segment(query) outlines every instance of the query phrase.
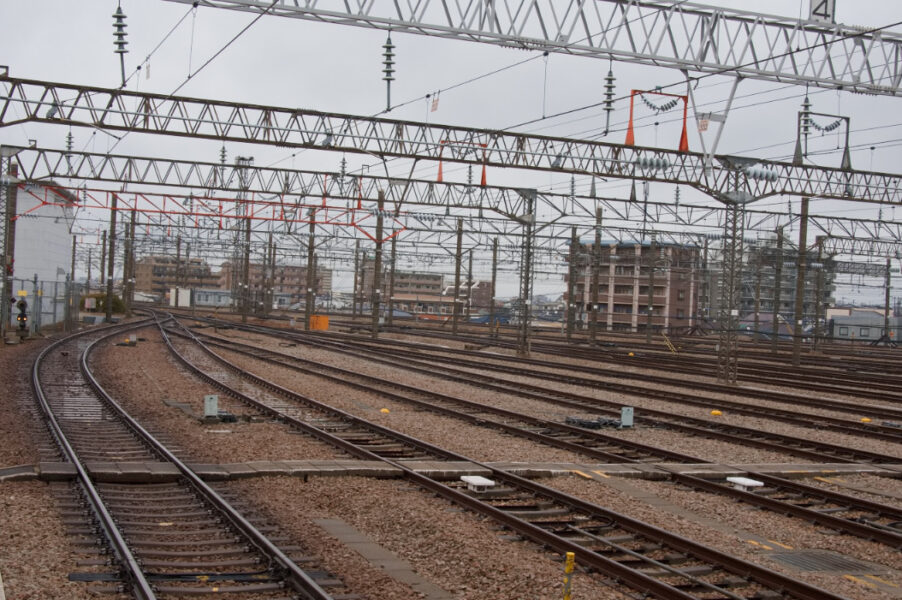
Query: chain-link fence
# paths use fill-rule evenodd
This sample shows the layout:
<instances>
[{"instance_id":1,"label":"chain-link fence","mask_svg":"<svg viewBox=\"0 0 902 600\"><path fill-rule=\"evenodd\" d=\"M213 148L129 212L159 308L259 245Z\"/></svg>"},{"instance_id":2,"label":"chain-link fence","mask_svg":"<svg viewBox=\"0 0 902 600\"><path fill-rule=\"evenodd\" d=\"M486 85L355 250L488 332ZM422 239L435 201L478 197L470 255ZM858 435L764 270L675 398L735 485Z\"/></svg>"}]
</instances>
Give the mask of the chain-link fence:
<instances>
[{"instance_id":1,"label":"chain-link fence","mask_svg":"<svg viewBox=\"0 0 902 600\"><path fill-rule=\"evenodd\" d=\"M27 318L25 329L29 335L40 334L44 328L62 329L67 331L73 329L77 320L79 299L82 292L82 286L68 281L39 281L36 277L30 280L14 278L8 281L9 299L9 319L6 330L12 332L21 330L18 315L24 311Z\"/></svg>"}]
</instances>

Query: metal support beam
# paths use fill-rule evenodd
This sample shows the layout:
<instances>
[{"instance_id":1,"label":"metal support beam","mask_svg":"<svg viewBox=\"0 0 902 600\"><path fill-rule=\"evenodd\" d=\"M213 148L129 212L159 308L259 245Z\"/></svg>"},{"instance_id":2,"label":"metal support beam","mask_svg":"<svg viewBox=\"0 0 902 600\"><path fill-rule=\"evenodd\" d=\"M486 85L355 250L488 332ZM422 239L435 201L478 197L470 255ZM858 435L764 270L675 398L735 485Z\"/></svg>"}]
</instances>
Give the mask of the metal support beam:
<instances>
[{"instance_id":1,"label":"metal support beam","mask_svg":"<svg viewBox=\"0 0 902 600\"><path fill-rule=\"evenodd\" d=\"M801 349L803 338L804 298L807 261L807 241L808 225L807 220L809 205L809 198L803 196L801 203L799 238L797 260L793 336L792 365L800 366Z\"/></svg>"},{"instance_id":2,"label":"metal support beam","mask_svg":"<svg viewBox=\"0 0 902 600\"><path fill-rule=\"evenodd\" d=\"M115 206L118 198L114 195L112 201L114 209L110 211L110 219L108 239L108 272L106 290L105 323L112 323L113 305L113 297L115 254L116 227L117 213Z\"/></svg>"},{"instance_id":3,"label":"metal support beam","mask_svg":"<svg viewBox=\"0 0 902 600\"><path fill-rule=\"evenodd\" d=\"M460 313L460 296L461 274L462 250L463 228L463 219L457 219L457 237L455 255L454 288L454 296L452 302L452 332L455 336L458 332Z\"/></svg>"},{"instance_id":4,"label":"metal support beam","mask_svg":"<svg viewBox=\"0 0 902 600\"><path fill-rule=\"evenodd\" d=\"M565 138L321 112L287 107L273 107L212 100L139 93L128 90L72 85L0 76L0 128L30 121L117 131L126 131L312 149L434 161L446 161L490 167L501 167L674 183L691 186L726 204L741 197L762 198L778 194L902 204L902 176L756 159L715 155L709 168L703 154ZM772 176L757 179L738 164L764 166ZM474 154L473 147L483 150Z\"/></svg>"},{"instance_id":5,"label":"metal support beam","mask_svg":"<svg viewBox=\"0 0 902 600\"><path fill-rule=\"evenodd\" d=\"M371 338L378 339L382 294L381 288L382 284L382 264L383 242L382 237L384 202L384 197L380 194L378 205L375 244L371 304Z\"/></svg>"},{"instance_id":6,"label":"metal support beam","mask_svg":"<svg viewBox=\"0 0 902 600\"><path fill-rule=\"evenodd\" d=\"M577 231L575 226L571 228L571 238L569 250L568 265L568 273L566 301L566 338L568 342L572 342L573 333L575 322L575 314L577 305L575 295L576 279L578 271L577 261L581 254Z\"/></svg>"},{"instance_id":7,"label":"metal support beam","mask_svg":"<svg viewBox=\"0 0 902 600\"><path fill-rule=\"evenodd\" d=\"M711 74L732 73L759 80L896 96L900 95L902 36L887 30L870 31L840 24L762 14L695 3L642 0L507 0L503 3L480 0L420 0L414 3L351 2L323 3L294 0L201 0L200 5L292 18L489 44L510 48L575 55ZM168 0L196 6L195 0Z\"/></svg>"},{"instance_id":8,"label":"metal support beam","mask_svg":"<svg viewBox=\"0 0 902 600\"><path fill-rule=\"evenodd\" d=\"M772 328L772 352L776 355L778 351L779 333L780 322L779 322L781 302L782 282L783 252L783 238L784 240L783 227L777 229L776 253L775 260L773 303Z\"/></svg>"},{"instance_id":9,"label":"metal support beam","mask_svg":"<svg viewBox=\"0 0 902 600\"><path fill-rule=\"evenodd\" d=\"M601 263L601 240L602 220L603 212L601 208L596 209L596 218L591 263L591 285L590 296L592 308L589 314L590 319L589 326L589 344L594 346L597 342L598 316L600 267Z\"/></svg>"},{"instance_id":10,"label":"metal support beam","mask_svg":"<svg viewBox=\"0 0 902 600\"><path fill-rule=\"evenodd\" d=\"M533 250L533 236L535 229L535 190L525 190L528 211L520 220L524 228L524 233L522 238L520 296L521 304L519 319L517 352L518 356L528 356L531 349L531 312L533 276L532 272Z\"/></svg>"},{"instance_id":11,"label":"metal support beam","mask_svg":"<svg viewBox=\"0 0 902 600\"><path fill-rule=\"evenodd\" d=\"M311 222L308 229L308 236L306 252L305 293L304 331L309 331L311 326L311 321L315 311L316 283L316 276L314 263L315 235L315 224ZM355 270L355 283L356 281L356 268Z\"/></svg>"},{"instance_id":12,"label":"metal support beam","mask_svg":"<svg viewBox=\"0 0 902 600\"><path fill-rule=\"evenodd\" d=\"M718 380L730 384L736 384L738 371L738 335L740 288L743 254L742 205L734 204L731 210L726 212L723 236L723 252L718 323L719 336L718 345Z\"/></svg>"},{"instance_id":13,"label":"metal support beam","mask_svg":"<svg viewBox=\"0 0 902 600\"><path fill-rule=\"evenodd\" d=\"M491 281L489 319L489 323L493 338L497 337L498 325L496 322L496 303L495 299L496 293L498 258L498 239L494 238L492 244L492 260Z\"/></svg>"},{"instance_id":14,"label":"metal support beam","mask_svg":"<svg viewBox=\"0 0 902 600\"><path fill-rule=\"evenodd\" d=\"M388 296L387 313L386 322L389 327L393 326L394 300L394 288L395 280L397 255L396 250L397 237L393 236L391 239L390 252L390 264L391 262L389 277Z\"/></svg>"}]
</instances>

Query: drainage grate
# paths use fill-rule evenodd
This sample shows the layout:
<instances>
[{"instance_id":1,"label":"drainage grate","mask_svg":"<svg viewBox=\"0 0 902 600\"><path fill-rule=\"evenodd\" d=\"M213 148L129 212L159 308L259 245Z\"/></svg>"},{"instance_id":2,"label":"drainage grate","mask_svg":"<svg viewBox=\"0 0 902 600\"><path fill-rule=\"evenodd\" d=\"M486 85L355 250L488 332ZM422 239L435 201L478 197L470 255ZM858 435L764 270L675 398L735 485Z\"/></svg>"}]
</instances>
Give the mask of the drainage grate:
<instances>
[{"instance_id":1,"label":"drainage grate","mask_svg":"<svg viewBox=\"0 0 902 600\"><path fill-rule=\"evenodd\" d=\"M852 574L862 574L886 572L887 567L850 558L833 552L813 550L809 551L783 552L769 554L770 557L780 562L803 571L831 571Z\"/></svg>"}]
</instances>

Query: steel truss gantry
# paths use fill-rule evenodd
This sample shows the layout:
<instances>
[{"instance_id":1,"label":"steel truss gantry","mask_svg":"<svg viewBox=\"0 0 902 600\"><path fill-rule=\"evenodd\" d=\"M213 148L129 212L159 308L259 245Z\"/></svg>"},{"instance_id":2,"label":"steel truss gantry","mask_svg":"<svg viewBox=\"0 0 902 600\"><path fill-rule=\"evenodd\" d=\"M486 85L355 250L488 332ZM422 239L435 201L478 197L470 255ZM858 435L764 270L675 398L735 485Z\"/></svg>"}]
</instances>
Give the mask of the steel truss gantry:
<instances>
[{"instance_id":1,"label":"steel truss gantry","mask_svg":"<svg viewBox=\"0 0 902 600\"><path fill-rule=\"evenodd\" d=\"M696 3L661 0L475 0L419 0L415 2L323 2L315 0L200 0L199 5L309 20L491 44L499 46L608 59L707 74L727 74L768 81L848 90L857 92L898 96L902 80L902 37L891 32L726 9ZM168 0L197 6L196 0Z\"/></svg>"},{"instance_id":2,"label":"steel truss gantry","mask_svg":"<svg viewBox=\"0 0 902 600\"><path fill-rule=\"evenodd\" d=\"M328 113L309 110L236 103L13 78L0 75L0 128L24 122L34 122L229 141L367 154L384 158L393 157L588 175L603 178L637 179L687 185L723 202L745 202L778 194L892 204L902 204L902 178L897 175L716 155L708 168L703 154L520 133Z\"/></svg>"},{"instance_id":3,"label":"steel truss gantry","mask_svg":"<svg viewBox=\"0 0 902 600\"><path fill-rule=\"evenodd\" d=\"M176 226L180 217L207 229L230 229L238 218L264 222L254 226L273 232L296 233L295 224L313 222L346 226L352 222L366 227L381 189L399 226L405 227L405 236L426 237L431 230L440 236L447 218L463 216L467 222L465 235L519 237L523 230L514 217L529 212L522 189L497 186L477 186L466 184L247 165L239 169L232 164L30 147L20 149L12 159L24 184L41 183L79 182L63 185L81 208L110 209L109 197L114 192L123 200L119 210L135 209L160 226ZM535 196L540 229L534 237L539 246L564 245L571 226L588 235L591 231L590 219L600 207L606 214L606 236L619 242L642 242L647 231L632 225L642 220L652 224L661 243L693 243L707 231L721 234L726 207L688 203L644 201L590 195L538 192ZM902 223L889 220L851 218L811 214L808 225L820 234L836 238L853 238L898 243L902 242ZM751 206L742 211L743 231L767 235L780 227L791 227L799 217L779 211L755 209ZM226 195L246 191L242 215L237 215L238 201ZM329 219L330 210L345 220ZM105 192L97 187L105 184L113 187ZM202 206L211 214L201 216Z\"/></svg>"}]
</instances>

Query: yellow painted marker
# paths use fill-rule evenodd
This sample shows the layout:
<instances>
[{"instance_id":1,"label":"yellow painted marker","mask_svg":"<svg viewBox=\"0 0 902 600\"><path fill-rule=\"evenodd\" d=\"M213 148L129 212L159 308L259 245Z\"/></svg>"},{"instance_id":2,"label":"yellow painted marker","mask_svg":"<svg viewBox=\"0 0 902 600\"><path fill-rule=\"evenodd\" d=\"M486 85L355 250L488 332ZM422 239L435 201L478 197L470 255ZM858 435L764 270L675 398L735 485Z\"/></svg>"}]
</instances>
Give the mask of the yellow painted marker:
<instances>
[{"instance_id":1,"label":"yellow painted marker","mask_svg":"<svg viewBox=\"0 0 902 600\"><path fill-rule=\"evenodd\" d=\"M846 574L842 576L850 581L872 588L876 589L877 585L875 584L849 574Z\"/></svg>"},{"instance_id":2,"label":"yellow painted marker","mask_svg":"<svg viewBox=\"0 0 902 600\"><path fill-rule=\"evenodd\" d=\"M596 470L593 472L599 475L604 478L609 478L611 477L602 471Z\"/></svg>"},{"instance_id":3,"label":"yellow painted marker","mask_svg":"<svg viewBox=\"0 0 902 600\"><path fill-rule=\"evenodd\" d=\"M899 588L900 586L894 583L881 578L874 575L868 574L866 577L873 580L890 587Z\"/></svg>"},{"instance_id":4,"label":"yellow painted marker","mask_svg":"<svg viewBox=\"0 0 902 600\"><path fill-rule=\"evenodd\" d=\"M792 550L793 548L794 547L772 540L767 540L773 544L787 550Z\"/></svg>"},{"instance_id":5,"label":"yellow painted marker","mask_svg":"<svg viewBox=\"0 0 902 600\"><path fill-rule=\"evenodd\" d=\"M590 475L579 470L572 470L572 472L577 474L587 479L592 479L591 475Z\"/></svg>"},{"instance_id":6,"label":"yellow painted marker","mask_svg":"<svg viewBox=\"0 0 902 600\"><path fill-rule=\"evenodd\" d=\"M563 600L571 600L572 582L572 576L575 564L575 554L572 552L566 552L565 571L563 593Z\"/></svg>"}]
</instances>

